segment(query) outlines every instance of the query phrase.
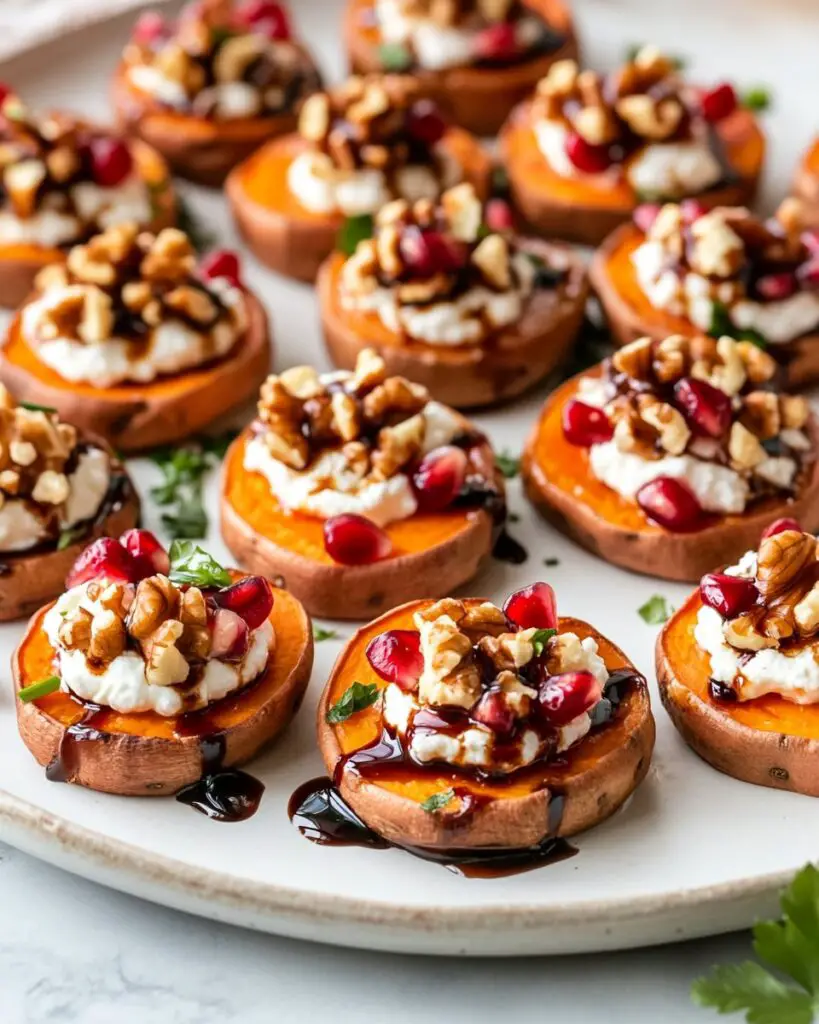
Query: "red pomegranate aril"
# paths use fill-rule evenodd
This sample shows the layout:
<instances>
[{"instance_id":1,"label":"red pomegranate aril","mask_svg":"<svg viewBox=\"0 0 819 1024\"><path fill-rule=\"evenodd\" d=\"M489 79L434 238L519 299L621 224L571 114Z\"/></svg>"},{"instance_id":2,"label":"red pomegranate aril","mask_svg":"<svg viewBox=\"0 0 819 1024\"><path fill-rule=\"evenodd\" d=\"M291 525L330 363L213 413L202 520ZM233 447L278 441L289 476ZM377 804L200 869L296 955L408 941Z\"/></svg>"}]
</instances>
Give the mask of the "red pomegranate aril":
<instances>
[{"instance_id":1,"label":"red pomegranate aril","mask_svg":"<svg viewBox=\"0 0 819 1024\"><path fill-rule=\"evenodd\" d=\"M450 506L460 492L466 476L468 461L466 453L461 449L454 446L444 446L433 450L423 457L412 477L412 483L420 512L439 512Z\"/></svg>"},{"instance_id":2,"label":"red pomegranate aril","mask_svg":"<svg viewBox=\"0 0 819 1024\"><path fill-rule=\"evenodd\" d=\"M728 83L722 83L703 93L700 100L703 117L710 123L715 123L724 119L734 112L738 106L738 101L736 93L732 85Z\"/></svg>"},{"instance_id":3,"label":"red pomegranate aril","mask_svg":"<svg viewBox=\"0 0 819 1024\"><path fill-rule=\"evenodd\" d=\"M515 721L514 716L502 692L497 690L489 690L479 700L476 706L471 710L470 714L473 719L500 736L507 736L511 734L514 728Z\"/></svg>"},{"instance_id":4,"label":"red pomegranate aril","mask_svg":"<svg viewBox=\"0 0 819 1024\"><path fill-rule=\"evenodd\" d=\"M584 173L593 174L605 172L611 164L611 159L608 147L589 143L577 133L568 132L564 146L566 155L575 168Z\"/></svg>"},{"instance_id":5,"label":"red pomegranate aril","mask_svg":"<svg viewBox=\"0 0 819 1024\"><path fill-rule=\"evenodd\" d=\"M154 534L149 531L135 528L125 532L119 539L119 543L125 547L133 557L139 568L140 579L157 573L167 575L170 569L170 560L167 552Z\"/></svg>"},{"instance_id":6,"label":"red pomegranate aril","mask_svg":"<svg viewBox=\"0 0 819 1024\"><path fill-rule=\"evenodd\" d=\"M613 428L605 412L601 409L587 404L577 399L571 399L564 407L562 411L562 427L566 440L571 444L583 447L588 447L611 440L613 436Z\"/></svg>"},{"instance_id":7,"label":"red pomegranate aril","mask_svg":"<svg viewBox=\"0 0 819 1024\"><path fill-rule=\"evenodd\" d=\"M410 692L417 689L419 678L423 669L423 659L420 649L420 635L417 631L396 629L387 631L373 638L368 645L365 652L369 663L375 672L383 679L396 684L403 690Z\"/></svg>"},{"instance_id":8,"label":"red pomegranate aril","mask_svg":"<svg viewBox=\"0 0 819 1024\"><path fill-rule=\"evenodd\" d=\"M211 627L211 643L210 658L225 661L240 661L248 651L250 630L244 619L236 613L226 608L219 608L214 615Z\"/></svg>"},{"instance_id":9,"label":"red pomegranate aril","mask_svg":"<svg viewBox=\"0 0 819 1024\"><path fill-rule=\"evenodd\" d=\"M548 677L538 686L538 705L541 716L550 725L554 727L564 726L596 705L602 696L602 686L594 675L587 671L575 671Z\"/></svg>"},{"instance_id":10,"label":"red pomegranate aril","mask_svg":"<svg viewBox=\"0 0 819 1024\"><path fill-rule=\"evenodd\" d=\"M417 226L411 225L402 232L399 244L401 254L409 269L415 276L428 277L440 272L445 273L458 270L465 266L469 258L469 252L466 245L454 239L451 239L436 231L421 231Z\"/></svg>"},{"instance_id":11,"label":"red pomegranate aril","mask_svg":"<svg viewBox=\"0 0 819 1024\"><path fill-rule=\"evenodd\" d=\"M288 15L282 5L271 0L251 0L240 9L239 16L244 23L263 33L266 37L272 40L287 40L291 38L291 29Z\"/></svg>"},{"instance_id":12,"label":"red pomegranate aril","mask_svg":"<svg viewBox=\"0 0 819 1024\"><path fill-rule=\"evenodd\" d=\"M77 558L66 579L66 588L68 589L93 580L104 579L114 582L135 582L141 578L140 567L129 551L116 538L102 537L90 544Z\"/></svg>"},{"instance_id":13,"label":"red pomegranate aril","mask_svg":"<svg viewBox=\"0 0 819 1024\"><path fill-rule=\"evenodd\" d=\"M557 628L558 622L555 593L552 587L544 582L538 582L513 593L508 599L503 608L506 618L520 630L531 628L542 629Z\"/></svg>"},{"instance_id":14,"label":"red pomegranate aril","mask_svg":"<svg viewBox=\"0 0 819 1024\"><path fill-rule=\"evenodd\" d=\"M233 251L224 249L219 249L211 252L202 258L199 267L200 276L208 281L217 278L225 278L235 287L241 287L241 271L239 255Z\"/></svg>"},{"instance_id":15,"label":"red pomegranate aril","mask_svg":"<svg viewBox=\"0 0 819 1024\"><path fill-rule=\"evenodd\" d=\"M98 136L91 139L88 144L88 150L91 162L91 172L95 183L104 188L114 187L122 183L131 173L133 169L133 158L127 144L120 139L104 136Z\"/></svg>"},{"instance_id":16,"label":"red pomegranate aril","mask_svg":"<svg viewBox=\"0 0 819 1024\"><path fill-rule=\"evenodd\" d=\"M726 434L731 425L733 411L730 397L722 391L706 382L692 378L683 378L675 385L675 402L697 433L714 438L721 438Z\"/></svg>"},{"instance_id":17,"label":"red pomegranate aril","mask_svg":"<svg viewBox=\"0 0 819 1024\"><path fill-rule=\"evenodd\" d=\"M765 275L757 279L755 286L757 293L764 299L768 301L774 301L786 299L795 293L798 287L796 275L790 272L784 272Z\"/></svg>"},{"instance_id":18,"label":"red pomegranate aril","mask_svg":"<svg viewBox=\"0 0 819 1024\"><path fill-rule=\"evenodd\" d=\"M262 576L248 576L230 586L220 590L213 595L215 603L221 608L225 608L239 615L251 630L257 629L268 619L274 604L273 592L270 583Z\"/></svg>"},{"instance_id":19,"label":"red pomegranate aril","mask_svg":"<svg viewBox=\"0 0 819 1024\"><path fill-rule=\"evenodd\" d=\"M511 231L514 226L514 220L512 210L510 204L503 199L493 198L487 204L485 210L485 218L486 224L490 231L494 232L503 233Z\"/></svg>"},{"instance_id":20,"label":"red pomegranate aril","mask_svg":"<svg viewBox=\"0 0 819 1024\"><path fill-rule=\"evenodd\" d=\"M134 28L132 37L135 42L142 45L150 45L164 38L168 30L164 17L158 11L147 11L139 16Z\"/></svg>"},{"instance_id":21,"label":"red pomegranate aril","mask_svg":"<svg viewBox=\"0 0 819 1024\"><path fill-rule=\"evenodd\" d=\"M330 557L338 563L346 565L363 565L373 563L386 557L392 552L392 543L386 533L376 524L362 516L354 514L342 514L326 520L323 529L325 548Z\"/></svg>"},{"instance_id":22,"label":"red pomegranate aril","mask_svg":"<svg viewBox=\"0 0 819 1024\"><path fill-rule=\"evenodd\" d=\"M700 581L700 595L703 603L716 610L725 618L733 618L750 609L758 601L759 593L753 580L721 573L706 574Z\"/></svg>"},{"instance_id":23,"label":"red pomegranate aril","mask_svg":"<svg viewBox=\"0 0 819 1024\"><path fill-rule=\"evenodd\" d=\"M802 528L799 522L795 519L791 517L783 517L772 522L764 531L761 536L761 540L764 540L783 532L790 531L802 532Z\"/></svg>"},{"instance_id":24,"label":"red pomegranate aril","mask_svg":"<svg viewBox=\"0 0 819 1024\"><path fill-rule=\"evenodd\" d=\"M644 233L648 233L655 221L661 209L661 205L657 203L646 203L638 205L633 213L633 220L636 226Z\"/></svg>"},{"instance_id":25,"label":"red pomegranate aril","mask_svg":"<svg viewBox=\"0 0 819 1024\"><path fill-rule=\"evenodd\" d=\"M696 529L701 523L703 512L698 500L685 484L673 477L658 477L644 485L636 494L637 503L650 519L671 532L686 532Z\"/></svg>"},{"instance_id":26,"label":"red pomegranate aril","mask_svg":"<svg viewBox=\"0 0 819 1024\"><path fill-rule=\"evenodd\" d=\"M702 203L697 200L691 199L684 199L680 204L680 209L683 220L686 224L691 224L709 212L707 207Z\"/></svg>"},{"instance_id":27,"label":"red pomegranate aril","mask_svg":"<svg viewBox=\"0 0 819 1024\"><path fill-rule=\"evenodd\" d=\"M812 289L819 288L819 255L801 265L797 270L797 277L799 282L802 287Z\"/></svg>"},{"instance_id":28,"label":"red pomegranate aril","mask_svg":"<svg viewBox=\"0 0 819 1024\"><path fill-rule=\"evenodd\" d=\"M413 104L408 114L407 123L408 134L414 139L427 146L433 146L439 142L447 132L448 126L446 121L434 101L427 99L422 99Z\"/></svg>"},{"instance_id":29,"label":"red pomegranate aril","mask_svg":"<svg viewBox=\"0 0 819 1024\"><path fill-rule=\"evenodd\" d=\"M14 95L14 91L12 87L5 83L0 82L0 107L8 97Z\"/></svg>"},{"instance_id":30,"label":"red pomegranate aril","mask_svg":"<svg viewBox=\"0 0 819 1024\"><path fill-rule=\"evenodd\" d=\"M514 58L519 52L519 48L514 23L502 22L491 26L476 34L473 44L473 51L478 59L491 60L501 60Z\"/></svg>"}]
</instances>

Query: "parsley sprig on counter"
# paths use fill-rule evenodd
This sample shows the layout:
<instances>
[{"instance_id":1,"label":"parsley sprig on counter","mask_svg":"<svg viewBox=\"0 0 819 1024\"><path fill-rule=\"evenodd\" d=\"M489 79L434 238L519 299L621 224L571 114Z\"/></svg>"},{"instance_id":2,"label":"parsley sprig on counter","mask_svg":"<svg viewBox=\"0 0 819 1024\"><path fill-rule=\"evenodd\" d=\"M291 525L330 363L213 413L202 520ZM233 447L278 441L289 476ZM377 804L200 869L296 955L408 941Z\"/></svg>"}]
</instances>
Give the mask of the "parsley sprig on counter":
<instances>
[{"instance_id":1,"label":"parsley sprig on counter","mask_svg":"<svg viewBox=\"0 0 819 1024\"><path fill-rule=\"evenodd\" d=\"M497 467L503 476L507 479L513 479L520 474L521 459L505 449L495 454L495 460Z\"/></svg>"},{"instance_id":2,"label":"parsley sprig on counter","mask_svg":"<svg viewBox=\"0 0 819 1024\"><path fill-rule=\"evenodd\" d=\"M203 488L206 474L221 461L235 434L231 432L219 436L198 438L178 447L167 447L155 450L150 457L163 473L163 481L150 489L151 496L158 504L167 510L162 516L163 525L174 538L189 539L200 539L206 535L208 521L203 502Z\"/></svg>"},{"instance_id":3,"label":"parsley sprig on counter","mask_svg":"<svg viewBox=\"0 0 819 1024\"><path fill-rule=\"evenodd\" d=\"M673 613L673 608L664 596L656 594L651 597L638 609L638 613L647 624L654 625L665 623Z\"/></svg>"},{"instance_id":4,"label":"parsley sprig on counter","mask_svg":"<svg viewBox=\"0 0 819 1024\"><path fill-rule=\"evenodd\" d=\"M794 981L796 985L788 984L762 964L752 961L715 967L709 975L697 980L692 987L692 1000L700 1006L713 1008L723 1014L744 1012L747 1024L811 1024L819 1015L819 870L809 864L799 872L780 897L783 918L778 921L760 921L753 927L753 948L758 957L777 972Z\"/></svg>"}]
</instances>

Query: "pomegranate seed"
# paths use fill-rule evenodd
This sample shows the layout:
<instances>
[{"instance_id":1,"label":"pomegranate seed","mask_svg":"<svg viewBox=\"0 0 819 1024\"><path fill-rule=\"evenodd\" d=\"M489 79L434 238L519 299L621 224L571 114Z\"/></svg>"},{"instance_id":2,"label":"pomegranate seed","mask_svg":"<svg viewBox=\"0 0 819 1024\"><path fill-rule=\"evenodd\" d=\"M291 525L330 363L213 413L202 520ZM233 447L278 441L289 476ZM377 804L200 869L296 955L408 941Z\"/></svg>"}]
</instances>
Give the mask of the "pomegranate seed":
<instances>
[{"instance_id":1,"label":"pomegranate seed","mask_svg":"<svg viewBox=\"0 0 819 1024\"><path fill-rule=\"evenodd\" d=\"M591 174L602 173L610 167L611 161L608 147L603 145L594 145L589 143L577 133L569 132L566 137L564 146L566 155L575 168L584 173Z\"/></svg>"},{"instance_id":2,"label":"pomegranate seed","mask_svg":"<svg viewBox=\"0 0 819 1024\"><path fill-rule=\"evenodd\" d=\"M815 256L819 256L819 230L807 230L801 234L801 241L811 254Z\"/></svg>"},{"instance_id":3,"label":"pomegranate seed","mask_svg":"<svg viewBox=\"0 0 819 1024\"><path fill-rule=\"evenodd\" d=\"M366 648L366 656L373 670L382 678L399 686L402 690L413 691L417 689L419 678L423 669L423 659L420 649L420 635L417 631L396 629L387 631L373 638Z\"/></svg>"},{"instance_id":4,"label":"pomegranate seed","mask_svg":"<svg viewBox=\"0 0 819 1024\"><path fill-rule=\"evenodd\" d=\"M529 628L544 629L557 628L558 622L555 593L552 587L544 582L538 582L513 593L507 600L503 609L508 620L520 630Z\"/></svg>"},{"instance_id":5,"label":"pomegranate seed","mask_svg":"<svg viewBox=\"0 0 819 1024\"><path fill-rule=\"evenodd\" d=\"M119 541L132 555L138 567L140 579L158 573L167 575L170 569L170 560L168 554L154 534L146 530L138 529L131 529L122 534Z\"/></svg>"},{"instance_id":6,"label":"pomegranate seed","mask_svg":"<svg viewBox=\"0 0 819 1024\"><path fill-rule=\"evenodd\" d=\"M590 447L594 444L603 443L610 440L613 435L613 428L605 412L601 409L587 404L577 399L570 399L562 409L562 427L566 440L571 444L583 447Z\"/></svg>"},{"instance_id":7,"label":"pomegranate seed","mask_svg":"<svg viewBox=\"0 0 819 1024\"><path fill-rule=\"evenodd\" d=\"M446 273L459 270L467 264L469 257L468 247L463 243L447 237L438 231L422 231L414 224L403 230L399 244L402 257L413 274L420 277L428 277L438 273Z\"/></svg>"},{"instance_id":8,"label":"pomegranate seed","mask_svg":"<svg viewBox=\"0 0 819 1024\"><path fill-rule=\"evenodd\" d=\"M422 99L413 104L409 111L407 121L407 131L412 138L427 146L433 146L441 140L447 132L448 126L437 105L432 100Z\"/></svg>"},{"instance_id":9,"label":"pomegranate seed","mask_svg":"<svg viewBox=\"0 0 819 1024\"><path fill-rule=\"evenodd\" d=\"M722 391L706 382L692 378L683 378L675 385L675 401L691 425L699 434L714 438L722 438L731 426L733 410L730 397Z\"/></svg>"},{"instance_id":10,"label":"pomegranate seed","mask_svg":"<svg viewBox=\"0 0 819 1024\"><path fill-rule=\"evenodd\" d=\"M700 101L703 115L706 121L713 123L720 121L732 114L738 108L738 99L733 86L728 83L721 83L703 94Z\"/></svg>"},{"instance_id":11,"label":"pomegranate seed","mask_svg":"<svg viewBox=\"0 0 819 1024\"><path fill-rule=\"evenodd\" d=\"M8 97L14 95L14 91L11 86L5 83L0 82L0 108Z\"/></svg>"},{"instance_id":12,"label":"pomegranate seed","mask_svg":"<svg viewBox=\"0 0 819 1024\"><path fill-rule=\"evenodd\" d=\"M412 482L420 512L438 512L447 508L457 497L463 485L466 475L468 461L466 453L461 449L454 446L443 446L426 454L413 474Z\"/></svg>"},{"instance_id":13,"label":"pomegranate seed","mask_svg":"<svg viewBox=\"0 0 819 1024\"><path fill-rule=\"evenodd\" d=\"M803 287L812 289L819 288L819 256L802 264L797 271L797 275L799 282Z\"/></svg>"},{"instance_id":14,"label":"pomegranate seed","mask_svg":"<svg viewBox=\"0 0 819 1024\"><path fill-rule=\"evenodd\" d=\"M538 702L540 713L547 723L554 727L564 726L598 703L602 695L602 686L594 675L587 671L576 671L548 677L538 686Z\"/></svg>"},{"instance_id":15,"label":"pomegranate seed","mask_svg":"<svg viewBox=\"0 0 819 1024\"><path fill-rule=\"evenodd\" d=\"M661 209L661 205L657 203L644 203L636 207L633 213L633 220L635 224L643 233L647 234L653 225Z\"/></svg>"},{"instance_id":16,"label":"pomegranate seed","mask_svg":"<svg viewBox=\"0 0 819 1024\"><path fill-rule=\"evenodd\" d=\"M707 207L699 201L692 199L684 199L680 204L680 209L683 220L686 224L691 224L709 212Z\"/></svg>"},{"instance_id":17,"label":"pomegranate seed","mask_svg":"<svg viewBox=\"0 0 819 1024\"><path fill-rule=\"evenodd\" d=\"M250 630L244 619L234 612L226 608L219 608L216 612L211 627L211 643L210 658L225 661L240 661L246 653L249 645L249 636Z\"/></svg>"},{"instance_id":18,"label":"pomegranate seed","mask_svg":"<svg viewBox=\"0 0 819 1024\"><path fill-rule=\"evenodd\" d=\"M637 503L647 516L666 529L676 532L685 532L698 528L703 515L701 506L692 492L683 482L671 477L659 477L643 485L637 493Z\"/></svg>"},{"instance_id":19,"label":"pomegranate seed","mask_svg":"<svg viewBox=\"0 0 819 1024\"><path fill-rule=\"evenodd\" d=\"M221 608L225 608L239 615L251 630L259 628L269 617L274 603L273 591L268 580L260 576L248 576L214 594L214 601Z\"/></svg>"},{"instance_id":20,"label":"pomegranate seed","mask_svg":"<svg viewBox=\"0 0 819 1024\"><path fill-rule=\"evenodd\" d=\"M141 578L140 567L129 551L113 537L103 537L93 542L79 555L66 579L66 585L68 589L95 579L105 579L115 582L136 582Z\"/></svg>"},{"instance_id":21,"label":"pomegranate seed","mask_svg":"<svg viewBox=\"0 0 819 1024\"><path fill-rule=\"evenodd\" d=\"M514 731L515 718L502 692L497 690L491 690L484 693L470 713L471 717L497 734L503 736L509 736Z\"/></svg>"},{"instance_id":22,"label":"pomegranate seed","mask_svg":"<svg viewBox=\"0 0 819 1024\"><path fill-rule=\"evenodd\" d=\"M387 557L392 552L392 543L386 533L374 523L362 516L354 514L342 514L326 520L323 528L325 549L333 560L343 565L358 565L369 564Z\"/></svg>"},{"instance_id":23,"label":"pomegranate seed","mask_svg":"<svg viewBox=\"0 0 819 1024\"><path fill-rule=\"evenodd\" d=\"M168 29L164 18L158 11L146 11L137 19L133 32L133 39L137 44L150 45L160 41L166 36Z\"/></svg>"},{"instance_id":24,"label":"pomegranate seed","mask_svg":"<svg viewBox=\"0 0 819 1024\"><path fill-rule=\"evenodd\" d=\"M494 198L487 203L485 211L485 220L488 228L493 232L504 233L513 230L514 222L511 206L504 199Z\"/></svg>"},{"instance_id":25,"label":"pomegranate seed","mask_svg":"<svg viewBox=\"0 0 819 1024\"><path fill-rule=\"evenodd\" d=\"M765 540L780 533L787 531L791 531L802 532L802 528L798 521L793 518L788 517L784 517L776 520L769 525L764 531L761 536L761 540Z\"/></svg>"},{"instance_id":26,"label":"pomegranate seed","mask_svg":"<svg viewBox=\"0 0 819 1024\"><path fill-rule=\"evenodd\" d=\"M473 52L478 59L499 61L514 58L520 52L516 36L515 26L511 23L501 22L490 26L476 34L473 43Z\"/></svg>"},{"instance_id":27,"label":"pomegranate seed","mask_svg":"<svg viewBox=\"0 0 819 1024\"><path fill-rule=\"evenodd\" d=\"M124 181L131 173L133 169L133 159L129 148L125 142L119 139L106 136L92 137L88 144L88 151L91 163L91 172L94 182L98 185L105 188L115 187Z\"/></svg>"},{"instance_id":28,"label":"pomegranate seed","mask_svg":"<svg viewBox=\"0 0 819 1024\"><path fill-rule=\"evenodd\" d=\"M764 300L773 301L785 299L796 293L798 285L796 275L790 271L765 275L756 280L755 287L757 292Z\"/></svg>"},{"instance_id":29,"label":"pomegranate seed","mask_svg":"<svg viewBox=\"0 0 819 1024\"><path fill-rule=\"evenodd\" d=\"M239 18L246 24L261 32L268 38L272 40L289 40L292 34L288 15L282 5L271 0L251 0L240 9Z\"/></svg>"},{"instance_id":30,"label":"pomegranate seed","mask_svg":"<svg viewBox=\"0 0 819 1024\"><path fill-rule=\"evenodd\" d=\"M235 287L241 287L241 273L239 255L231 250L219 249L211 252L202 259L199 266L199 274L207 281L217 278L225 278Z\"/></svg>"},{"instance_id":31,"label":"pomegranate seed","mask_svg":"<svg viewBox=\"0 0 819 1024\"><path fill-rule=\"evenodd\" d=\"M753 580L719 573L705 575L700 582L700 595L703 603L716 610L725 618L734 618L751 608L758 601L759 593Z\"/></svg>"}]
</instances>

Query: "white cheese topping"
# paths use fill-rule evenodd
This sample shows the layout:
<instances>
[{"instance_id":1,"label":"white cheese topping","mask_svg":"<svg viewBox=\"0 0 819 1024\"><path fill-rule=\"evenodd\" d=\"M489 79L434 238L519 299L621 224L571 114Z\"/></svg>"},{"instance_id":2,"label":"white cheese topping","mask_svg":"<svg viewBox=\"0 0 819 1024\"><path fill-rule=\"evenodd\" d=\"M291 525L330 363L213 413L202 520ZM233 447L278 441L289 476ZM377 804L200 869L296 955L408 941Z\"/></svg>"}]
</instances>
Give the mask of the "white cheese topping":
<instances>
[{"instance_id":1,"label":"white cheese topping","mask_svg":"<svg viewBox=\"0 0 819 1024\"><path fill-rule=\"evenodd\" d=\"M162 375L175 374L227 355L242 335L246 324L245 300L241 290L233 287L226 279L217 278L208 282L209 288L218 293L221 300L234 314L230 322L223 319L208 331L199 331L178 320L167 320L154 329L145 345L137 346L139 353L135 358L133 343L124 338L113 337L102 342L88 343L72 338L61 337L40 341L40 326L44 312L60 304L68 294L84 292L84 285L72 285L50 290L23 308L22 332L25 339L34 349L39 359L66 380L73 382L87 382L102 389L126 381L147 383Z\"/></svg>"},{"instance_id":2,"label":"white cheese topping","mask_svg":"<svg viewBox=\"0 0 819 1024\"><path fill-rule=\"evenodd\" d=\"M243 463L245 470L259 472L266 478L277 501L285 509L301 511L324 518L349 513L362 515L382 527L396 521L408 518L417 511L417 503L408 477L403 472L382 481L364 481L351 470L341 450L327 450L306 470L297 472L273 457L261 437L255 437L247 444ZM428 402L423 411L426 427L424 442L425 452L446 444L463 431L463 425L451 410L437 402Z\"/></svg>"},{"instance_id":3,"label":"white cheese topping","mask_svg":"<svg viewBox=\"0 0 819 1024\"><path fill-rule=\"evenodd\" d=\"M57 670L61 679L61 690L74 694L83 700L111 708L121 713L153 711L167 718L193 708L202 708L243 687L258 677L266 668L275 640L272 624L268 621L251 633L248 650L241 662L229 663L214 659L207 662L194 686L165 686L147 683L145 676L145 660L139 652L129 650L115 658L101 671L91 671L83 651L68 651L59 644L58 631L65 615L74 613L78 607L83 607L93 614L100 610L97 603L89 599L86 592L88 584L83 584L64 593L43 620L43 628L57 654Z\"/></svg>"},{"instance_id":4,"label":"white cheese topping","mask_svg":"<svg viewBox=\"0 0 819 1024\"><path fill-rule=\"evenodd\" d=\"M704 141L693 140L685 142L652 143L642 148L626 166L626 175L630 183L638 194L665 199L675 199L693 196L705 191L720 181L723 175L720 163Z\"/></svg>"},{"instance_id":5,"label":"white cheese topping","mask_svg":"<svg viewBox=\"0 0 819 1024\"><path fill-rule=\"evenodd\" d=\"M59 518L59 529L63 530L96 516L108 491L110 476L110 459L104 451L92 448L80 455L74 472L68 475L70 493ZM49 538L49 533L44 522L30 510L26 500L6 497L0 512L0 552L19 552L30 548Z\"/></svg>"}]
</instances>

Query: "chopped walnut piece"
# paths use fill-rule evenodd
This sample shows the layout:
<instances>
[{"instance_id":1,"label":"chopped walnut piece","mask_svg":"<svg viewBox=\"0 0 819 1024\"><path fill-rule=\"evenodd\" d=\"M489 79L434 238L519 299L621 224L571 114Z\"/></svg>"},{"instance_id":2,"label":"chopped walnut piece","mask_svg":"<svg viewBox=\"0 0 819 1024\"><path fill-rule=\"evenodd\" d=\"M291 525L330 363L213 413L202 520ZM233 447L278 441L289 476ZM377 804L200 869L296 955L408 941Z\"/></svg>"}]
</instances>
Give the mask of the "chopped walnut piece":
<instances>
[{"instance_id":1,"label":"chopped walnut piece","mask_svg":"<svg viewBox=\"0 0 819 1024\"><path fill-rule=\"evenodd\" d=\"M467 182L447 190L441 197L441 205L453 236L457 239L470 243L477 239L482 220L482 205L472 185Z\"/></svg>"},{"instance_id":2,"label":"chopped walnut piece","mask_svg":"<svg viewBox=\"0 0 819 1024\"><path fill-rule=\"evenodd\" d=\"M166 228L160 232L152 242L141 263L140 270L143 277L149 281L183 281L193 273L196 265L196 253L188 236L177 228Z\"/></svg>"},{"instance_id":3,"label":"chopped walnut piece","mask_svg":"<svg viewBox=\"0 0 819 1024\"><path fill-rule=\"evenodd\" d=\"M793 611L795 621L800 633L804 636L809 636L819 630L819 583L816 583L806 595L794 606Z\"/></svg>"},{"instance_id":4,"label":"chopped walnut piece","mask_svg":"<svg viewBox=\"0 0 819 1024\"><path fill-rule=\"evenodd\" d=\"M183 654L176 645L185 630L182 623L176 620L168 619L160 624L143 645L143 651L146 660L145 675L148 684L166 686L174 685L184 682L189 675L190 667Z\"/></svg>"},{"instance_id":5,"label":"chopped walnut piece","mask_svg":"<svg viewBox=\"0 0 819 1024\"><path fill-rule=\"evenodd\" d=\"M652 365L653 342L650 337L643 337L632 342L616 351L612 356L612 364L615 370L624 374L633 379L648 379Z\"/></svg>"},{"instance_id":6,"label":"chopped walnut piece","mask_svg":"<svg viewBox=\"0 0 819 1024\"><path fill-rule=\"evenodd\" d=\"M478 647L490 660L498 672L506 670L516 670L528 664L534 656L534 647L532 643L532 638L537 630L527 629L512 633L506 632L498 636L485 636L478 641Z\"/></svg>"},{"instance_id":7,"label":"chopped walnut piece","mask_svg":"<svg viewBox=\"0 0 819 1024\"><path fill-rule=\"evenodd\" d=\"M435 706L455 706L470 708L480 695L481 686L479 673L472 659L472 641L458 629L456 621L444 614L431 620L422 618L415 620L420 634L421 651L424 661L424 668L419 679L419 697L425 703Z\"/></svg>"},{"instance_id":8,"label":"chopped walnut piece","mask_svg":"<svg viewBox=\"0 0 819 1024\"><path fill-rule=\"evenodd\" d=\"M478 268L487 282L493 287L502 290L509 289L512 285L509 247L505 238L497 234L490 234L485 237L474 250L471 257L472 261Z\"/></svg>"},{"instance_id":9,"label":"chopped walnut piece","mask_svg":"<svg viewBox=\"0 0 819 1024\"><path fill-rule=\"evenodd\" d=\"M657 399L650 395L638 395L638 409L643 420L657 431L660 445L671 455L679 455L684 452L691 435L690 431L682 414L672 406Z\"/></svg>"},{"instance_id":10,"label":"chopped walnut piece","mask_svg":"<svg viewBox=\"0 0 819 1024\"><path fill-rule=\"evenodd\" d=\"M807 534L789 530L774 535L763 540L759 548L757 574L757 586L763 598L767 602L782 594L795 584L802 573L817 560L817 544L815 538Z\"/></svg>"},{"instance_id":11,"label":"chopped walnut piece","mask_svg":"<svg viewBox=\"0 0 819 1024\"><path fill-rule=\"evenodd\" d=\"M258 408L259 418L269 428L265 433L265 442L273 456L295 470L302 469L306 466L309 453L309 444L301 429L303 410L302 402L289 393L278 377L271 375L262 386Z\"/></svg>"},{"instance_id":12,"label":"chopped walnut piece","mask_svg":"<svg viewBox=\"0 0 819 1024\"><path fill-rule=\"evenodd\" d=\"M42 504L61 505L68 499L70 492L70 485L65 474L51 470L44 470L38 477L31 495L33 500Z\"/></svg>"},{"instance_id":13,"label":"chopped walnut piece","mask_svg":"<svg viewBox=\"0 0 819 1024\"><path fill-rule=\"evenodd\" d=\"M757 437L752 433L740 422L736 421L732 425L729 440L728 450L733 465L740 470L751 470L766 458L766 453Z\"/></svg>"},{"instance_id":14,"label":"chopped walnut piece","mask_svg":"<svg viewBox=\"0 0 819 1024\"><path fill-rule=\"evenodd\" d=\"M777 436L781 428L780 403L779 396L772 392L766 391L755 391L743 396L740 417L741 424L762 441L768 440Z\"/></svg>"},{"instance_id":15,"label":"chopped walnut piece","mask_svg":"<svg viewBox=\"0 0 819 1024\"><path fill-rule=\"evenodd\" d=\"M218 309L212 299L203 289L187 285L179 285L164 296L164 304L172 310L181 314L200 325L209 325L218 317Z\"/></svg>"},{"instance_id":16,"label":"chopped walnut piece","mask_svg":"<svg viewBox=\"0 0 819 1024\"><path fill-rule=\"evenodd\" d=\"M689 258L692 269L706 276L730 278L740 269L745 257L745 247L742 239L727 222L721 210L717 209L695 220L690 228L694 241Z\"/></svg>"},{"instance_id":17,"label":"chopped walnut piece","mask_svg":"<svg viewBox=\"0 0 819 1024\"><path fill-rule=\"evenodd\" d=\"M92 621L90 641L87 651L89 657L107 664L123 653L126 647L127 636L124 621L114 610L104 609L95 614Z\"/></svg>"},{"instance_id":18,"label":"chopped walnut piece","mask_svg":"<svg viewBox=\"0 0 819 1024\"><path fill-rule=\"evenodd\" d=\"M69 651L79 650L85 653L89 649L91 638L92 614L84 608L79 607L71 618L65 618L58 628L58 638L61 644Z\"/></svg>"},{"instance_id":19,"label":"chopped walnut piece","mask_svg":"<svg viewBox=\"0 0 819 1024\"><path fill-rule=\"evenodd\" d=\"M428 393L424 387L413 383L401 377L389 377L375 387L364 397L362 405L364 417L371 422L381 422L395 414L410 416L421 411L429 399Z\"/></svg>"},{"instance_id":20,"label":"chopped walnut piece","mask_svg":"<svg viewBox=\"0 0 819 1024\"><path fill-rule=\"evenodd\" d=\"M176 618L179 612L180 592L166 576L159 574L141 580L138 584L128 620L128 632L137 639L146 640L165 620Z\"/></svg>"},{"instance_id":21,"label":"chopped walnut piece","mask_svg":"<svg viewBox=\"0 0 819 1024\"><path fill-rule=\"evenodd\" d=\"M378 448L372 454L373 475L375 479L388 479L399 470L418 457L422 451L425 428L424 416L414 415L391 427L386 427L378 432Z\"/></svg>"}]
</instances>

